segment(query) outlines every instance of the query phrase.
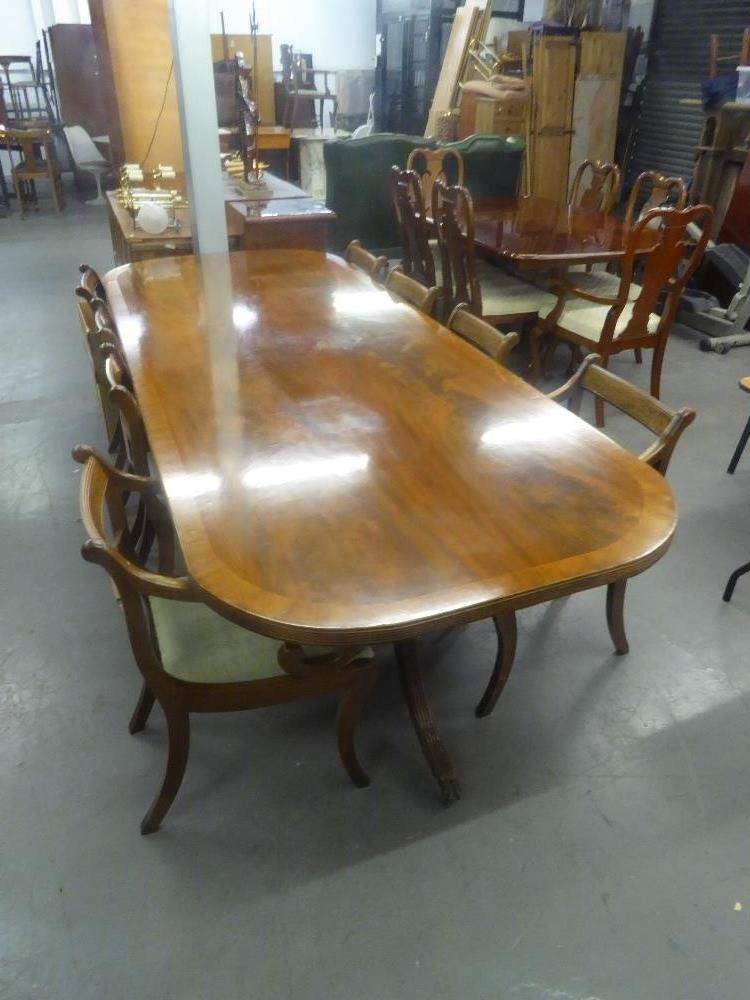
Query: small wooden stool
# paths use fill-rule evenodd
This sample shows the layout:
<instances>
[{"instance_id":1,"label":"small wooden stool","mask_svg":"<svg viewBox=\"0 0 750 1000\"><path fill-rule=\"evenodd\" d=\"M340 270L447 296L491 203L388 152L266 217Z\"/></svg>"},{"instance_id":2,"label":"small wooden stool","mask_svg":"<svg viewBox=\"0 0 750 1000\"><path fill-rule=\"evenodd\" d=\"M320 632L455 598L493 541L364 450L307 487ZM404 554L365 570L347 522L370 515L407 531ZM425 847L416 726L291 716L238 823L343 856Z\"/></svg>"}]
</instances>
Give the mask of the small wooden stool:
<instances>
[{"instance_id":1,"label":"small wooden stool","mask_svg":"<svg viewBox=\"0 0 750 1000\"><path fill-rule=\"evenodd\" d=\"M728 474L733 474L739 461L750 438L750 417L747 422L738 442L727 470ZM750 376L741 378L738 386L745 392L750 393Z\"/></svg>"}]
</instances>

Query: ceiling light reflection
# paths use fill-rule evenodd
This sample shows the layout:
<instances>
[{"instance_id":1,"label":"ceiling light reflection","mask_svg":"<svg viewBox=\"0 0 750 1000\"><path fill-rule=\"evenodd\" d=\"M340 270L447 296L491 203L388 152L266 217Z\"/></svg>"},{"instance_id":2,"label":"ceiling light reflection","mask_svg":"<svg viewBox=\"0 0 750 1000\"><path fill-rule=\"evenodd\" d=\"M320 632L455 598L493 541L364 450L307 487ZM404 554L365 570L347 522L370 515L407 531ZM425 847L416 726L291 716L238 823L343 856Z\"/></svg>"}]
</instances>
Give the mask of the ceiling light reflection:
<instances>
[{"instance_id":1,"label":"ceiling light reflection","mask_svg":"<svg viewBox=\"0 0 750 1000\"><path fill-rule=\"evenodd\" d=\"M258 315L257 310L251 308L241 303L234 305L232 309L232 319L235 329L239 332L243 332L254 326L258 319Z\"/></svg>"},{"instance_id":2,"label":"ceiling light reflection","mask_svg":"<svg viewBox=\"0 0 750 1000\"><path fill-rule=\"evenodd\" d=\"M212 493L218 492L221 486L221 478L213 473L183 473L163 477L163 483L169 500L180 499L194 499Z\"/></svg>"},{"instance_id":3,"label":"ceiling light reflection","mask_svg":"<svg viewBox=\"0 0 750 1000\"><path fill-rule=\"evenodd\" d=\"M368 468L370 456L364 453L346 453L323 458L279 460L263 464L254 464L248 467L242 476L242 482L248 489L259 489L290 484L298 485L323 480L345 479Z\"/></svg>"},{"instance_id":4,"label":"ceiling light reflection","mask_svg":"<svg viewBox=\"0 0 750 1000\"><path fill-rule=\"evenodd\" d=\"M383 291L371 290L373 291L337 291L332 294L333 307L336 312L343 315L356 316L389 312L403 309L404 305L393 300L387 292Z\"/></svg>"},{"instance_id":5,"label":"ceiling light reflection","mask_svg":"<svg viewBox=\"0 0 750 1000\"><path fill-rule=\"evenodd\" d=\"M567 422L562 414L535 417L524 420L510 420L490 427L482 434L480 439L482 444L488 447L502 447L546 441L554 438L558 438L566 433L565 426Z\"/></svg>"},{"instance_id":6,"label":"ceiling light reflection","mask_svg":"<svg viewBox=\"0 0 750 1000\"><path fill-rule=\"evenodd\" d=\"M145 331L145 326L142 318L137 315L131 315L120 318L117 324L117 332L123 347L126 351L137 346Z\"/></svg>"}]
</instances>

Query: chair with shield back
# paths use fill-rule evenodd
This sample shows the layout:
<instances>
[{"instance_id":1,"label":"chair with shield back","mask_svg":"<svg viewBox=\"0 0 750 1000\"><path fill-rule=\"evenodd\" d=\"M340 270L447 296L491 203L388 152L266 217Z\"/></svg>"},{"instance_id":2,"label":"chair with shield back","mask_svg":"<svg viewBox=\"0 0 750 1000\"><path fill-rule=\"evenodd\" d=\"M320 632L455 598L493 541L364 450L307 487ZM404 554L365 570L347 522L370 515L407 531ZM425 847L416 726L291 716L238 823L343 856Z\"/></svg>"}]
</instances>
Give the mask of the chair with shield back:
<instances>
[{"instance_id":1,"label":"chair with shield back","mask_svg":"<svg viewBox=\"0 0 750 1000\"><path fill-rule=\"evenodd\" d=\"M418 176L420 180L424 205L430 207L432 203L432 190L435 180L440 180L449 185L464 186L464 162L460 152L452 149L418 147L409 154L405 169L414 171Z\"/></svg>"},{"instance_id":2,"label":"chair with shield back","mask_svg":"<svg viewBox=\"0 0 750 1000\"><path fill-rule=\"evenodd\" d=\"M578 166L570 191L569 205L609 214L617 202L620 193L622 180L619 167L615 164L587 159Z\"/></svg>"},{"instance_id":3,"label":"chair with shield back","mask_svg":"<svg viewBox=\"0 0 750 1000\"><path fill-rule=\"evenodd\" d=\"M448 186L438 179L434 182L432 197L432 215L439 245L441 265L441 306L443 318L447 318L458 305L465 304L472 313L493 325L535 323L541 314L545 314L555 306L555 296L490 264L477 261L474 238L474 212L472 199L467 189L457 185Z\"/></svg>"},{"instance_id":4,"label":"chair with shield back","mask_svg":"<svg viewBox=\"0 0 750 1000\"><path fill-rule=\"evenodd\" d=\"M361 647L315 648L270 639L231 622L203 603L202 594L188 576L174 575L141 563L131 547L120 542L130 537L128 506L134 496L162 497L161 481L117 470L92 449L81 445L74 450L74 458L83 465L80 488L81 514L87 537L81 553L85 560L99 565L110 575L119 596L135 661L142 678L141 693L129 724L131 734L142 731L157 700L166 718L169 745L166 772L160 788L141 823L142 835L157 831L181 786L188 758L191 714L239 711L335 693L339 695L336 736L342 763L355 784L363 786L370 783L357 758L353 736L363 705L377 677L370 649ZM161 522L155 532L158 545L170 526ZM166 512L166 505L156 505L155 510Z\"/></svg>"},{"instance_id":5,"label":"chair with shield back","mask_svg":"<svg viewBox=\"0 0 750 1000\"><path fill-rule=\"evenodd\" d=\"M708 241L714 212L708 205L698 205L681 211L668 208L652 209L627 232L622 268L613 294L596 294L576 283L580 275L574 274L558 282L558 299L554 308L532 331L532 366L535 377L541 375L540 340L551 334L570 344L575 358L586 352L600 354L605 368L613 355L636 348L653 350L650 386L651 395L659 399L664 354L681 296L688 280L702 258ZM653 233L654 246L641 265L640 283L633 281L646 231ZM604 400L596 398L596 426L604 426ZM694 224L701 230L701 237L694 243L689 235Z\"/></svg>"}]
</instances>

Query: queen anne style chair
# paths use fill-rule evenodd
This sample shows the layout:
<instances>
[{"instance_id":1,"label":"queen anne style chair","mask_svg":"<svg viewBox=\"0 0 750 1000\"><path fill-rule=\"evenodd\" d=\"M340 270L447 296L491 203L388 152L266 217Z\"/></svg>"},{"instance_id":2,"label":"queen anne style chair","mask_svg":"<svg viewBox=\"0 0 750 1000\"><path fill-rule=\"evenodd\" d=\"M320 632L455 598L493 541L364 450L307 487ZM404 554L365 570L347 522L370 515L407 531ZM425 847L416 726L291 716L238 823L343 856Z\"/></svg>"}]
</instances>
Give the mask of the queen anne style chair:
<instances>
[{"instance_id":1,"label":"queen anne style chair","mask_svg":"<svg viewBox=\"0 0 750 1000\"><path fill-rule=\"evenodd\" d=\"M365 249L359 240L353 240L348 245L345 251L345 259L350 265L367 274L376 285L383 287L388 268L388 259L383 255L377 257Z\"/></svg>"},{"instance_id":2,"label":"queen anne style chair","mask_svg":"<svg viewBox=\"0 0 750 1000\"><path fill-rule=\"evenodd\" d=\"M435 259L436 249L430 243L430 228L428 224L422 187L418 174L414 171L394 166L391 172L391 185L394 208L399 223L402 252L401 269L403 273L428 288L436 286L439 267Z\"/></svg>"},{"instance_id":3,"label":"queen anne style chair","mask_svg":"<svg viewBox=\"0 0 750 1000\"><path fill-rule=\"evenodd\" d=\"M577 169L570 191L569 203L573 206L609 214L617 202L621 188L621 172L616 164L587 159L581 163Z\"/></svg>"},{"instance_id":4,"label":"queen anne style chair","mask_svg":"<svg viewBox=\"0 0 750 1000\"><path fill-rule=\"evenodd\" d=\"M425 206L431 206L432 190L435 180L440 180L448 185L455 185L464 186L464 161L459 151L448 149L440 149L418 148L411 151L407 160L406 169L415 172L419 178Z\"/></svg>"},{"instance_id":5,"label":"queen anne style chair","mask_svg":"<svg viewBox=\"0 0 750 1000\"><path fill-rule=\"evenodd\" d=\"M535 377L541 373L540 342L542 337L552 334L570 344L576 357L583 351L601 354L605 368L611 356L626 350L647 348L653 350L650 391L654 397L659 398L662 365L667 341L685 285L703 256L709 237L714 212L707 204L681 210L663 208L650 210L628 231L621 276L616 277L616 288L613 294L597 294L573 282L581 276L575 275L558 282L558 302L532 332L532 367ZM636 284L633 279L638 260L637 253L646 229L653 230L655 246L642 265L642 284ZM596 398L596 426L604 426L604 400ZM687 229L693 222L700 226L703 233L696 243L691 243ZM660 298L665 290L667 296L660 305Z\"/></svg>"},{"instance_id":6,"label":"queen anne style chair","mask_svg":"<svg viewBox=\"0 0 750 1000\"><path fill-rule=\"evenodd\" d=\"M656 435L656 440L638 457L665 477L674 450L683 432L695 420L696 412L688 408L673 410L638 388L601 367L602 359L593 354L586 357L570 380L549 395L550 399L567 404L572 411L578 413L584 391L592 394L596 399L608 402ZM509 678L515 653L517 634L515 613L511 613L494 618L498 641L498 653L493 673L476 711L477 717L485 717L491 713ZM606 610L608 628L617 655L625 655L630 651L624 624L624 604L627 580L623 579L607 585Z\"/></svg>"},{"instance_id":7,"label":"queen anne style chair","mask_svg":"<svg viewBox=\"0 0 750 1000\"><path fill-rule=\"evenodd\" d=\"M446 325L450 330L469 342L501 365L505 366L508 357L519 341L519 334L514 332L503 334L488 323L471 313L465 304L461 304L454 309L449 318Z\"/></svg>"},{"instance_id":8,"label":"queen anne style chair","mask_svg":"<svg viewBox=\"0 0 750 1000\"><path fill-rule=\"evenodd\" d=\"M465 304L471 313L494 325L516 322L534 322L554 309L555 299L554 295L488 264L479 265L476 259L474 236L474 211L471 196L465 188L456 185L448 186L438 179L434 183L432 193L432 214L437 234L441 261L443 317L447 317L458 305Z\"/></svg>"},{"instance_id":9,"label":"queen anne style chair","mask_svg":"<svg viewBox=\"0 0 750 1000\"><path fill-rule=\"evenodd\" d=\"M116 470L91 448L78 446L72 454L84 466L81 479L81 514L88 539L82 549L83 558L106 569L119 593L135 661L143 679L142 691L128 727L133 734L144 729L155 700L161 705L167 722L169 745L167 767L162 785L140 826L144 835L157 831L180 788L189 752L190 717L192 713L237 711L338 692L340 696L336 727L338 749L346 771L358 787L370 783L355 754L354 732L363 704L377 677L370 650L360 648L314 649L263 637L226 620L201 602L201 597L189 578L147 568L121 540L129 538L126 496L159 497L162 485L156 480ZM154 528L159 545L172 529L165 507L154 506L165 514Z\"/></svg>"},{"instance_id":10,"label":"queen anne style chair","mask_svg":"<svg viewBox=\"0 0 750 1000\"><path fill-rule=\"evenodd\" d=\"M324 106L327 101L332 102L331 123L335 130L338 105L337 95L330 90L328 78L335 75L335 71L314 69L303 54L295 53L291 45L281 44L282 83L285 99L283 117L283 125L288 128L293 128L297 123L297 113L299 102L306 100L318 103L320 111L319 124L320 128L324 128ZM317 86L315 79L323 76L323 90Z\"/></svg>"}]
</instances>

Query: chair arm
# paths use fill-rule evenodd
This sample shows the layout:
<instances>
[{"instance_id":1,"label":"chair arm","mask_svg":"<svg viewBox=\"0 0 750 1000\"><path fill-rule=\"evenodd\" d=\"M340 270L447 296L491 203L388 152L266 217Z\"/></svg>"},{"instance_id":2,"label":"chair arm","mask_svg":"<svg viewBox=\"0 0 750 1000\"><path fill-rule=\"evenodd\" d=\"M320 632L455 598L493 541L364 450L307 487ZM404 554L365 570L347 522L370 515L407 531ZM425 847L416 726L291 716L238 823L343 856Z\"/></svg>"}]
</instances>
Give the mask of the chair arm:
<instances>
[{"instance_id":1,"label":"chair arm","mask_svg":"<svg viewBox=\"0 0 750 1000\"><path fill-rule=\"evenodd\" d=\"M559 296L572 296L586 300L596 304L611 306L617 305L620 301L619 296L614 297L598 295L575 285L567 278L562 278L556 283L555 290Z\"/></svg>"},{"instance_id":2,"label":"chair arm","mask_svg":"<svg viewBox=\"0 0 750 1000\"><path fill-rule=\"evenodd\" d=\"M547 394L547 398L555 402L561 403L567 400L578 390L580 390L582 381L587 371L592 365L601 363L602 359L600 355L594 354L589 354L583 360L576 371L570 379L557 389Z\"/></svg>"},{"instance_id":3,"label":"chair arm","mask_svg":"<svg viewBox=\"0 0 750 1000\"><path fill-rule=\"evenodd\" d=\"M664 475L675 447L684 430L693 422L696 416L696 412L689 408L680 408L673 416L658 438L639 455L640 459L651 466L657 471Z\"/></svg>"},{"instance_id":4,"label":"chair arm","mask_svg":"<svg viewBox=\"0 0 750 1000\"><path fill-rule=\"evenodd\" d=\"M72 449L72 457L78 463L84 465L91 458L95 459L100 466L105 469L109 478L125 490L139 493L159 496L163 494L163 487L160 481L149 477L145 477L125 472L115 467L94 447L87 445L78 445Z\"/></svg>"}]
</instances>

